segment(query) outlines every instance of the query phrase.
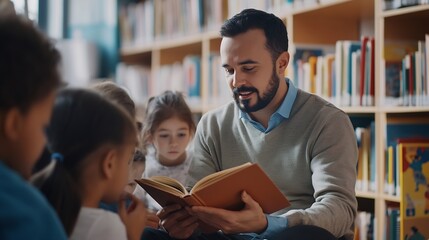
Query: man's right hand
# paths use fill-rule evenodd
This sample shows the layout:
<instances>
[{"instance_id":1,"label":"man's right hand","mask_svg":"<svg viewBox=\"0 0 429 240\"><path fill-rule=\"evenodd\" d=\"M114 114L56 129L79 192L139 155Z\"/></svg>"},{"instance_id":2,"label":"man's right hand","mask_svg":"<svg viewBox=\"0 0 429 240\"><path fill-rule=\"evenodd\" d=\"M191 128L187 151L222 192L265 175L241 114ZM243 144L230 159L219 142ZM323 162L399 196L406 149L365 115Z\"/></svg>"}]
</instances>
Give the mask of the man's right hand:
<instances>
[{"instance_id":1,"label":"man's right hand","mask_svg":"<svg viewBox=\"0 0 429 240\"><path fill-rule=\"evenodd\" d=\"M157 213L149 209L147 209L147 217L146 226L149 227L157 229L159 228L159 224L160 220L158 216L155 214Z\"/></svg>"},{"instance_id":2,"label":"man's right hand","mask_svg":"<svg viewBox=\"0 0 429 240\"><path fill-rule=\"evenodd\" d=\"M183 208L178 204L174 204L165 207L158 211L157 215L160 219L160 225L168 232L171 237L179 239L184 239L189 238L198 227L198 219L195 217L190 215L185 208Z\"/></svg>"}]
</instances>

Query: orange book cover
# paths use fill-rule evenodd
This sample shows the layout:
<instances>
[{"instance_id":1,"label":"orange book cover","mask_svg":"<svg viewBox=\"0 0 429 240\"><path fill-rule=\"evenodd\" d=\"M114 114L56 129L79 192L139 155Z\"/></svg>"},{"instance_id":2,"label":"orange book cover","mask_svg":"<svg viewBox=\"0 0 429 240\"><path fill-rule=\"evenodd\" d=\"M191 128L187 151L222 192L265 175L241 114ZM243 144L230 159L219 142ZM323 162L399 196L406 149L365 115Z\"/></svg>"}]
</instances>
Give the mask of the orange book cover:
<instances>
[{"instance_id":1,"label":"orange book cover","mask_svg":"<svg viewBox=\"0 0 429 240\"><path fill-rule=\"evenodd\" d=\"M244 205L241 199L242 192L245 191L260 205L264 212L268 214L285 208L291 205L289 201L261 168L258 164L247 163L239 166L214 173L199 180L191 190L187 191L185 187L176 180L165 176L155 176L150 178L136 179L135 181L153 198L162 206L178 203L183 206L206 206L220 208L230 210L238 210L242 209Z\"/></svg>"},{"instance_id":2,"label":"orange book cover","mask_svg":"<svg viewBox=\"0 0 429 240\"><path fill-rule=\"evenodd\" d=\"M198 181L192 189L188 192L184 186L174 179L163 176L157 176L150 178L136 179L135 181L151 196L162 206L165 206L174 203L178 203L184 206L207 206L232 210L240 210L243 206L241 199L241 193L245 191L256 201L259 203L264 212L269 214L287 207L291 204L278 188L260 167L258 164L247 163L242 165L211 174Z\"/></svg>"}]
</instances>

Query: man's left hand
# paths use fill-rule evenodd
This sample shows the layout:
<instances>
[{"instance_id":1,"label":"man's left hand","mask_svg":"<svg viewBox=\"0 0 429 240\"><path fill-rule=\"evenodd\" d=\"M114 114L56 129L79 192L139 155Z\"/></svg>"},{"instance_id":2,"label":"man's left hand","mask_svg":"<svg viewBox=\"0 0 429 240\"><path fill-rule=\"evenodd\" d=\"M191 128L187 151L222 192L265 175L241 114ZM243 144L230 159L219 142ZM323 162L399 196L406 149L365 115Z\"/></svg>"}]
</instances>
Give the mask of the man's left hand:
<instances>
[{"instance_id":1,"label":"man's left hand","mask_svg":"<svg viewBox=\"0 0 429 240\"><path fill-rule=\"evenodd\" d=\"M266 228L268 223L265 215L262 209L258 203L249 195L243 190L242 196L242 200L245 204L245 206L242 210L238 211L232 211L216 208L199 206L195 206L191 208L188 208L188 212L192 215L198 218L202 221L211 225L219 229L226 234L233 234L238 233L253 232L258 233L263 232Z\"/></svg>"}]
</instances>

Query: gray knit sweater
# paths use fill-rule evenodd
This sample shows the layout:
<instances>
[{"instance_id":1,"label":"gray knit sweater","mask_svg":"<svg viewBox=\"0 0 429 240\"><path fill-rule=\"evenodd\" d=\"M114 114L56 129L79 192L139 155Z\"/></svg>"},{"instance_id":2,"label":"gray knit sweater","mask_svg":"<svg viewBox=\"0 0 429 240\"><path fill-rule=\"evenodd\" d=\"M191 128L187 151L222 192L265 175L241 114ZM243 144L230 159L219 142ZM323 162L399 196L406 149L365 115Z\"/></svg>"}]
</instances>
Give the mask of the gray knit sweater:
<instances>
[{"instance_id":1,"label":"gray knit sweater","mask_svg":"<svg viewBox=\"0 0 429 240\"><path fill-rule=\"evenodd\" d=\"M274 214L287 217L289 226L304 224L319 226L326 229L338 237L344 236L348 239L353 239L353 227L357 209L357 203L355 195L356 169L358 151L355 135L350 120L346 114L320 97L299 90L291 112L290 117L268 133L264 133L253 127L250 123L239 117L239 110L234 102L205 114L199 122L194 142L195 146L195 157L190 169L190 175L189 182L190 186L203 177L214 172L236 166L246 162L258 163L278 186L291 203L290 207Z\"/></svg>"}]
</instances>

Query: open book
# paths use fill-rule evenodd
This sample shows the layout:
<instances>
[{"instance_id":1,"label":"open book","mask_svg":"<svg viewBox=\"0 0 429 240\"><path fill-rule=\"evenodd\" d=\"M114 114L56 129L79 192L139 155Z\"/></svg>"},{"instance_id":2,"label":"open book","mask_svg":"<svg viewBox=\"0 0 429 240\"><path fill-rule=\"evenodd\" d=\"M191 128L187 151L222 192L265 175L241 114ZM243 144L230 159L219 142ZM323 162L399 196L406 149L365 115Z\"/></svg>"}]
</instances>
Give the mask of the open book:
<instances>
[{"instance_id":1,"label":"open book","mask_svg":"<svg viewBox=\"0 0 429 240\"><path fill-rule=\"evenodd\" d=\"M278 188L260 167L258 164L247 163L239 166L214 173L207 176L198 181L189 193L184 186L176 180L165 176L155 176L150 178L136 179L135 181L153 198L162 206L178 203L184 206L206 206L226 209L231 210L240 210L244 205L241 199L242 192L245 191L259 204L265 213L272 213L287 207L291 204Z\"/></svg>"}]
</instances>

